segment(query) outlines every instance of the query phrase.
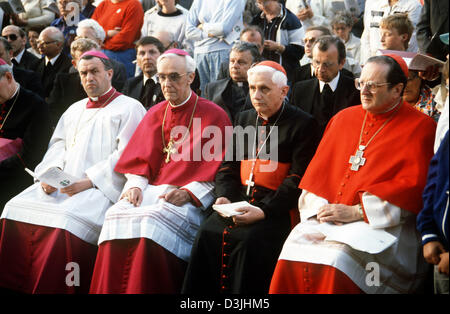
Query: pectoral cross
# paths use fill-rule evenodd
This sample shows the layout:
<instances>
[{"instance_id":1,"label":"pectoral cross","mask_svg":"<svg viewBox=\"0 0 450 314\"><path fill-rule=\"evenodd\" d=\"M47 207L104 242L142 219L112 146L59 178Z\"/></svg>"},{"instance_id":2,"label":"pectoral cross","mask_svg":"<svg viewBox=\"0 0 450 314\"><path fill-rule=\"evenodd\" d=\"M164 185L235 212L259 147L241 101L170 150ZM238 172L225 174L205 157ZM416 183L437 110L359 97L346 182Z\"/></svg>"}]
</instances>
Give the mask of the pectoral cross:
<instances>
[{"instance_id":1,"label":"pectoral cross","mask_svg":"<svg viewBox=\"0 0 450 314\"><path fill-rule=\"evenodd\" d=\"M171 154L175 154L177 151L177 150L174 146L174 142L171 138L167 146L163 149L163 153L167 153L167 155L165 161L167 164L170 160L170 158Z\"/></svg>"},{"instance_id":2,"label":"pectoral cross","mask_svg":"<svg viewBox=\"0 0 450 314\"><path fill-rule=\"evenodd\" d=\"M359 148L355 154L355 155L350 157L349 163L352 163L351 170L356 171L360 170L359 169L359 167L363 166L365 164L366 158L363 157L365 146L361 145L360 144Z\"/></svg>"},{"instance_id":3,"label":"pectoral cross","mask_svg":"<svg viewBox=\"0 0 450 314\"><path fill-rule=\"evenodd\" d=\"M247 191L246 193L248 197L250 195L250 191L251 187L253 187L255 184L253 180L252 182L253 177L253 173L250 173L249 179L245 181L245 182L247 186Z\"/></svg>"}]
</instances>

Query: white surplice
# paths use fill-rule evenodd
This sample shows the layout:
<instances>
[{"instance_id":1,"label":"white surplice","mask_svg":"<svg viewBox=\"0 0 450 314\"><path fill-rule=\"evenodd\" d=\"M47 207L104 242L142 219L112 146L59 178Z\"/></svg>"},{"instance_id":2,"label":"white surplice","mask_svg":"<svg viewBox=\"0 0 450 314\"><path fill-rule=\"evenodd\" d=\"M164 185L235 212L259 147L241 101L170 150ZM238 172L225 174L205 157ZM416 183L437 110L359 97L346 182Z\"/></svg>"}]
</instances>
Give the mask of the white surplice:
<instances>
[{"instance_id":1,"label":"white surplice","mask_svg":"<svg viewBox=\"0 0 450 314\"><path fill-rule=\"evenodd\" d=\"M139 123L147 112L139 101L121 94L105 107L99 108L86 109L88 98L79 101L70 106L60 119L49 143L49 148L40 164L36 167L35 172L38 176L51 167L57 167L78 178L89 178L96 186L70 197L57 191L49 195L44 193L39 182L37 182L9 201L6 205L1 218L50 227L64 229L85 241L96 245L104 218L105 211L119 199L120 193L126 180L124 176L114 171L115 165Z\"/></svg>"},{"instance_id":2,"label":"white surplice","mask_svg":"<svg viewBox=\"0 0 450 314\"><path fill-rule=\"evenodd\" d=\"M327 200L303 189L299 202L301 221L291 232L284 245L279 259L326 265L336 268L343 272L362 290L366 293L414 293L423 284L426 274L426 265L422 256L420 236L416 229L416 215L400 208L369 193L365 192L362 199L365 214L369 223L355 223L353 228L349 223L342 226L336 225L321 226L315 215L321 206L328 204ZM396 239L393 244L371 243L387 237ZM334 240L329 241L323 231L333 229ZM367 227L367 233L379 233L381 237L370 237L361 234ZM381 252L374 254L367 253L374 250L383 247ZM348 234L338 234L344 232Z\"/></svg>"},{"instance_id":3,"label":"white surplice","mask_svg":"<svg viewBox=\"0 0 450 314\"><path fill-rule=\"evenodd\" d=\"M133 187L139 187L143 192L143 201L139 207L135 207L125 199L123 199L111 207L106 213L105 219L99 240L99 245L105 241L120 239L147 238L152 240L182 260L188 261L194 240L201 222L205 217L204 211L215 200L213 192L214 186L213 182L192 182L182 187L190 191L200 202L203 206L197 207L189 202L181 206L175 206L158 197L178 187L170 185L150 185L145 177L127 174L128 181L124 188L124 192Z\"/></svg>"}]
</instances>

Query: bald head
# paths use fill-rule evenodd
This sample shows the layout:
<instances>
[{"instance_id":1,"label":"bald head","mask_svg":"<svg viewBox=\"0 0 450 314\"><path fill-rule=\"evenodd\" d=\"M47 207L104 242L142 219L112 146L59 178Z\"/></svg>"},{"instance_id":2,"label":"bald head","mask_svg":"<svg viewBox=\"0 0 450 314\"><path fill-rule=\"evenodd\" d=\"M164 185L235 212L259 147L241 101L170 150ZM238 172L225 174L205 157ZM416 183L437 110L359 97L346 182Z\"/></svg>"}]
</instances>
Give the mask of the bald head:
<instances>
[{"instance_id":1,"label":"bald head","mask_svg":"<svg viewBox=\"0 0 450 314\"><path fill-rule=\"evenodd\" d=\"M51 59L55 57L62 51L64 43L64 36L62 32L56 27L51 26L46 28L40 33L38 41L38 48L40 53L44 55L49 59Z\"/></svg>"}]
</instances>

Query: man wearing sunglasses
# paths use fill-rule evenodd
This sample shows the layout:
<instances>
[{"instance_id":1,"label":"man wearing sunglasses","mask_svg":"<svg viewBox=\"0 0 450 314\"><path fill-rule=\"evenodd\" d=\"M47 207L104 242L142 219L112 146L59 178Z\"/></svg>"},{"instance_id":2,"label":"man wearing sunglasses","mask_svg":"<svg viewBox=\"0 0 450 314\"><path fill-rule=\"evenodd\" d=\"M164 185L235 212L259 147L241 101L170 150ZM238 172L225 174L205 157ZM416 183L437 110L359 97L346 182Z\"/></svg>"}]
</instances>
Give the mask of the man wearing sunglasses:
<instances>
[{"instance_id":1,"label":"man wearing sunglasses","mask_svg":"<svg viewBox=\"0 0 450 314\"><path fill-rule=\"evenodd\" d=\"M31 53L25 49L27 40L25 32L19 27L15 25L7 25L2 31L2 37L8 40L13 49L13 58L12 60L13 64L22 68L33 71L36 71L39 61L39 59Z\"/></svg>"}]
</instances>

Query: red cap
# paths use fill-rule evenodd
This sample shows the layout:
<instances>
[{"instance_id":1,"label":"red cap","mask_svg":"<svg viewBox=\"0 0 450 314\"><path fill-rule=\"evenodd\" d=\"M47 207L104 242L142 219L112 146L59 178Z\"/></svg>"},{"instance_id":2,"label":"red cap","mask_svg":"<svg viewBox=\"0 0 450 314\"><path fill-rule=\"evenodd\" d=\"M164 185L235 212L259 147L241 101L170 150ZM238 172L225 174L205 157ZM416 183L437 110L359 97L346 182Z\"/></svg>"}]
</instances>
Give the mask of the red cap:
<instances>
[{"instance_id":1,"label":"red cap","mask_svg":"<svg viewBox=\"0 0 450 314\"><path fill-rule=\"evenodd\" d=\"M86 52L85 52L81 55L80 59L84 57L85 56L92 56L97 57L103 59L109 60L109 59L103 52L95 50L91 50Z\"/></svg>"},{"instance_id":2,"label":"red cap","mask_svg":"<svg viewBox=\"0 0 450 314\"><path fill-rule=\"evenodd\" d=\"M283 73L287 76L287 74L283 66L282 67L279 63L272 61L263 61L255 65L258 66L266 66L274 68L274 69Z\"/></svg>"},{"instance_id":3,"label":"red cap","mask_svg":"<svg viewBox=\"0 0 450 314\"><path fill-rule=\"evenodd\" d=\"M408 66L405 61L401 56L395 54L389 53L391 54L385 54L385 56L388 56L394 59L400 66L406 77L408 78L409 73Z\"/></svg>"},{"instance_id":4,"label":"red cap","mask_svg":"<svg viewBox=\"0 0 450 314\"><path fill-rule=\"evenodd\" d=\"M0 59L0 66L7 64L1 57Z\"/></svg>"}]
</instances>

